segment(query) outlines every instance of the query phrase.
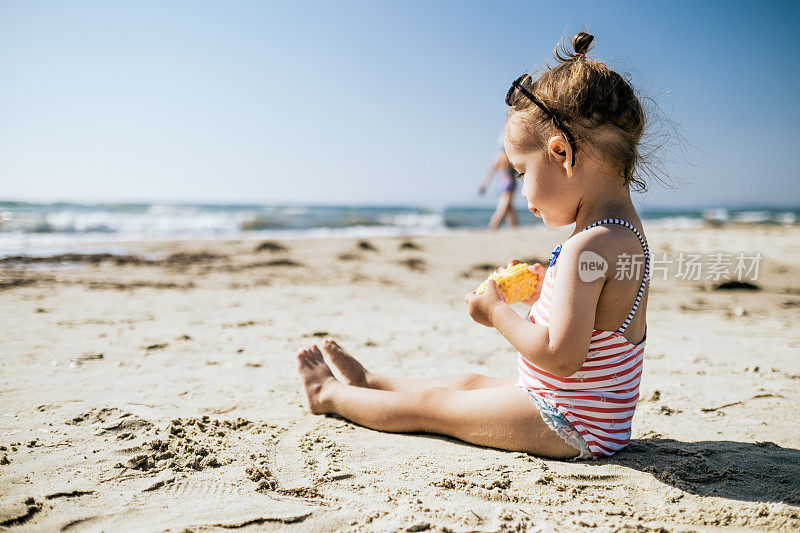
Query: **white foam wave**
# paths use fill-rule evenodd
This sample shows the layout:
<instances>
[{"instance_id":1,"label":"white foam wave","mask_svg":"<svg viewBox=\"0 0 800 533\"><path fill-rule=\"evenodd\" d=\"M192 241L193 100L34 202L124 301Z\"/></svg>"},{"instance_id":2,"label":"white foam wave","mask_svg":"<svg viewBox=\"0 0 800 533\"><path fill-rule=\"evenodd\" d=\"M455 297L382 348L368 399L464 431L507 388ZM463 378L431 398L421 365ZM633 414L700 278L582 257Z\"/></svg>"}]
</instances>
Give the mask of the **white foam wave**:
<instances>
[{"instance_id":1,"label":"white foam wave","mask_svg":"<svg viewBox=\"0 0 800 533\"><path fill-rule=\"evenodd\" d=\"M443 212L424 213L408 212L397 214L384 214L379 217L379 222L386 226L395 226L399 228L404 228L408 230L420 231L440 229L445 227L445 217Z\"/></svg>"},{"instance_id":2,"label":"white foam wave","mask_svg":"<svg viewBox=\"0 0 800 533\"><path fill-rule=\"evenodd\" d=\"M682 216L675 217L666 217L654 219L644 219L647 228L670 229L695 229L704 227L705 224L703 220L697 218Z\"/></svg>"}]
</instances>

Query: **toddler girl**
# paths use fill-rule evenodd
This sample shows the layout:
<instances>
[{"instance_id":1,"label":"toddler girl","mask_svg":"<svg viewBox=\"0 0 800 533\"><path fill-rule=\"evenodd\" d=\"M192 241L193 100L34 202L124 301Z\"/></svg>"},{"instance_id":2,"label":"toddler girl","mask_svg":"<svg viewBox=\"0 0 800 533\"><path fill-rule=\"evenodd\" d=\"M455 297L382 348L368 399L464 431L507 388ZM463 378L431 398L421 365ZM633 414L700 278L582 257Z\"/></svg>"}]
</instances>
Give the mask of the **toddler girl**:
<instances>
[{"instance_id":1,"label":"toddler girl","mask_svg":"<svg viewBox=\"0 0 800 533\"><path fill-rule=\"evenodd\" d=\"M391 378L369 372L330 338L322 346L347 382L336 380L316 344L300 350L296 358L312 413L334 413L366 427L393 432L427 432L448 435L475 444L555 458L586 458L610 456L630 441L632 419L638 399L645 341L649 251L629 190L642 190L645 186L634 174L639 157L637 149L645 126L645 113L629 83L606 65L586 58L594 37L581 32L572 40L573 53L556 50L557 65L535 79L526 74L514 81L505 101L510 106L505 132L505 151L523 181L521 190L531 212L553 228L575 223L575 232L554 250L547 272L539 263L531 267L540 279L527 319L520 316L505 302L493 280L482 295L466 294L467 309L475 322L498 330L517 351L519 377L515 380L468 374L449 380Z\"/></svg>"}]
</instances>

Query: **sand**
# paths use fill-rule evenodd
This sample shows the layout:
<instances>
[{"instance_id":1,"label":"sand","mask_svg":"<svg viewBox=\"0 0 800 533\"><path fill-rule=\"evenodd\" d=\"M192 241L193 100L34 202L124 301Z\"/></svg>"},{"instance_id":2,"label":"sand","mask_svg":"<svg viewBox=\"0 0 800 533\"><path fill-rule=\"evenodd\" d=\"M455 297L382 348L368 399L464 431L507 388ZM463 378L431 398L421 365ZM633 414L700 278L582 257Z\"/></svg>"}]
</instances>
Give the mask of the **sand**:
<instances>
[{"instance_id":1,"label":"sand","mask_svg":"<svg viewBox=\"0 0 800 533\"><path fill-rule=\"evenodd\" d=\"M728 226L690 230L646 229L653 252L762 252L757 290L712 290L712 281L652 280L648 312L648 339L641 393L630 446L610 459L576 463L478 447L440 436L387 434L367 429L336 417L310 415L299 384L294 353L300 347L331 335L374 371L401 376L451 376L471 372L514 377L516 353L497 332L471 322L462 299L495 267L511 258L544 260L569 231L534 228L494 233L477 231L409 238L298 240L261 245L256 240L130 243L127 257L63 257L63 263L2 263L0 275L0 529L194 531L237 528L298 531L567 531L598 526L604 530L657 531L800 529L800 432L797 421L800 396L800 227Z\"/></svg>"}]
</instances>

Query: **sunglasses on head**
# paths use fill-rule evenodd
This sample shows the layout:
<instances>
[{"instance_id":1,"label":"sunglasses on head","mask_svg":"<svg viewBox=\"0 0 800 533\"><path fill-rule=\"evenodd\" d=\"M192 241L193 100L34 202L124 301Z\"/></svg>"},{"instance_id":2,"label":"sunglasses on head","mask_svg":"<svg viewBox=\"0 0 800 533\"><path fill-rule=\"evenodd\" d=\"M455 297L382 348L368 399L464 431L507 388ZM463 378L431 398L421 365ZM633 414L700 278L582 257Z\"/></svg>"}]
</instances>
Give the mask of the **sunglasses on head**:
<instances>
[{"instance_id":1,"label":"sunglasses on head","mask_svg":"<svg viewBox=\"0 0 800 533\"><path fill-rule=\"evenodd\" d=\"M555 126L565 134L572 150L572 165L575 166L575 145L574 138L571 133L565 126L557 115L551 111L538 99L533 95L530 89L533 83L532 77L528 74L524 74L514 81L506 96L505 102L509 106L514 106L520 95L524 95L533 103L542 110L547 117L552 120Z\"/></svg>"}]
</instances>

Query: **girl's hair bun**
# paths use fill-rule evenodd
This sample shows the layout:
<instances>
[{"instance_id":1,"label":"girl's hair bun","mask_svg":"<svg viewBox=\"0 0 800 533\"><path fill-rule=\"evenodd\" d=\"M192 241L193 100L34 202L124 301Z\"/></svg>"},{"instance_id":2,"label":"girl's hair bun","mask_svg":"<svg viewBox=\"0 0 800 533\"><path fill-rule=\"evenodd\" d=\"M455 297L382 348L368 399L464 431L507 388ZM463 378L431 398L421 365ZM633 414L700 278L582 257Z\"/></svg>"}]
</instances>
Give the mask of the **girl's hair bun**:
<instances>
[{"instance_id":1,"label":"girl's hair bun","mask_svg":"<svg viewBox=\"0 0 800 533\"><path fill-rule=\"evenodd\" d=\"M572 40L572 45L573 53L569 50L563 39L556 48L555 52L555 56L558 61L562 63L573 60L580 55L585 58L585 54L591 49L594 40L594 36L585 32L579 32Z\"/></svg>"},{"instance_id":2,"label":"girl's hair bun","mask_svg":"<svg viewBox=\"0 0 800 533\"><path fill-rule=\"evenodd\" d=\"M594 39L593 35L584 32L580 32L572 39L572 44L575 54L586 54L590 49Z\"/></svg>"}]
</instances>

